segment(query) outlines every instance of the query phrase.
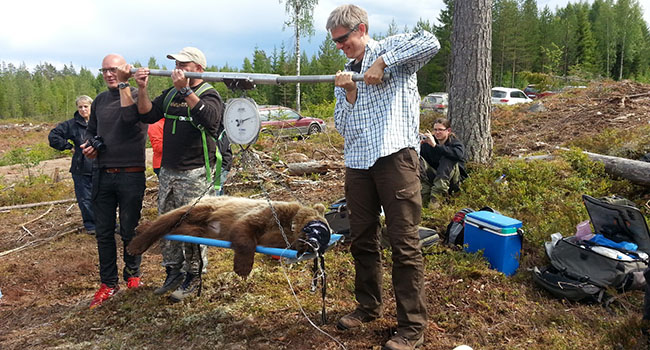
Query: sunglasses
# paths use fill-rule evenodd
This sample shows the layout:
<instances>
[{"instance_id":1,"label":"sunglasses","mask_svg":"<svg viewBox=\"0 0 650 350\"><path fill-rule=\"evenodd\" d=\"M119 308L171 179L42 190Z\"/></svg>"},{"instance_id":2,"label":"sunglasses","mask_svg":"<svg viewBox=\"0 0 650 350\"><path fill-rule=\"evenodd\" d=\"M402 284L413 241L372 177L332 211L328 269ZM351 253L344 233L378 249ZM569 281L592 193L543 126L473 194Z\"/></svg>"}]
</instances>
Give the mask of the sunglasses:
<instances>
[{"instance_id":1,"label":"sunglasses","mask_svg":"<svg viewBox=\"0 0 650 350\"><path fill-rule=\"evenodd\" d=\"M108 72L115 74L117 71L117 67L112 67L108 68L100 68L99 71L100 72L103 74L106 74Z\"/></svg>"},{"instance_id":2,"label":"sunglasses","mask_svg":"<svg viewBox=\"0 0 650 350\"><path fill-rule=\"evenodd\" d=\"M332 39L335 43L342 44L347 41L347 40L351 33L358 30L359 24L358 24L355 26L349 31L345 34L338 37Z\"/></svg>"}]
</instances>

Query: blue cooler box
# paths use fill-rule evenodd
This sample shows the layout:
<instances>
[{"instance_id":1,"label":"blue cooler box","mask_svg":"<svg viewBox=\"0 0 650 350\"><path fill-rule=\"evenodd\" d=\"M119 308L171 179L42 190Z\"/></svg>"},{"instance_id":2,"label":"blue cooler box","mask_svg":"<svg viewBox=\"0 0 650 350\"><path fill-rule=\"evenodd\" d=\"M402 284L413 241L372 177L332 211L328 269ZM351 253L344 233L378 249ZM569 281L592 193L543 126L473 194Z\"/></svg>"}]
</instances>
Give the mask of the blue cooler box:
<instances>
[{"instance_id":1,"label":"blue cooler box","mask_svg":"<svg viewBox=\"0 0 650 350\"><path fill-rule=\"evenodd\" d=\"M521 237L518 232L518 228L522 227L522 222L518 220L495 213L484 211L471 212L465 216L464 243L466 252L473 253L483 249L483 255L488 261L493 269L500 271L509 276L514 274L519 265L519 259L521 248Z\"/></svg>"}]
</instances>

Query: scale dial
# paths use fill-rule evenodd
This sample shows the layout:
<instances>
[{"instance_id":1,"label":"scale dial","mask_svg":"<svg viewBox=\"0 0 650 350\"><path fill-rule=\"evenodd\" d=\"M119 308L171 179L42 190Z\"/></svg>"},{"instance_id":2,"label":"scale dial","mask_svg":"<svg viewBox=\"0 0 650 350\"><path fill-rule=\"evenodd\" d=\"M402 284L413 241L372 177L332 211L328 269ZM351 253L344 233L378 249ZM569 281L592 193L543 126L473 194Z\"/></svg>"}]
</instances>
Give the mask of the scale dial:
<instances>
[{"instance_id":1,"label":"scale dial","mask_svg":"<svg viewBox=\"0 0 650 350\"><path fill-rule=\"evenodd\" d=\"M227 102L224 114L224 124L227 136L232 143L242 145L249 145L255 142L258 138L261 127L261 121L257 105L253 100L246 98L234 98Z\"/></svg>"}]
</instances>

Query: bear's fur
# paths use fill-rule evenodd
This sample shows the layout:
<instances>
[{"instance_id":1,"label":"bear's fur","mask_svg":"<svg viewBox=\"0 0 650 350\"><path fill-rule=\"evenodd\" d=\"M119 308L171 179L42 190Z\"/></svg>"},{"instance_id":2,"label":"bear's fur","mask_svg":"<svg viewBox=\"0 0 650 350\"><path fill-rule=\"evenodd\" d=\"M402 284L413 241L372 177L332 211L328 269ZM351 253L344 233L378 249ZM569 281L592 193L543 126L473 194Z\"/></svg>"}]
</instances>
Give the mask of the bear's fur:
<instances>
[{"instance_id":1,"label":"bear's fur","mask_svg":"<svg viewBox=\"0 0 650 350\"><path fill-rule=\"evenodd\" d=\"M129 253L135 255L141 254L162 237L167 234L176 234L210 238L230 241L235 254L234 259L234 272L243 277L247 276L252 269L256 245L283 248L287 246L268 201L240 197L220 196L208 196L203 198L195 205L189 204L171 211L159 217L154 221L141 224L136 230L137 234L127 247ZM310 222L316 220L326 223L324 216L325 207L319 203L312 208L293 202L271 201L273 208L281 224L291 248L302 252L307 246L298 238L304 238L305 234L302 229Z\"/></svg>"}]
</instances>

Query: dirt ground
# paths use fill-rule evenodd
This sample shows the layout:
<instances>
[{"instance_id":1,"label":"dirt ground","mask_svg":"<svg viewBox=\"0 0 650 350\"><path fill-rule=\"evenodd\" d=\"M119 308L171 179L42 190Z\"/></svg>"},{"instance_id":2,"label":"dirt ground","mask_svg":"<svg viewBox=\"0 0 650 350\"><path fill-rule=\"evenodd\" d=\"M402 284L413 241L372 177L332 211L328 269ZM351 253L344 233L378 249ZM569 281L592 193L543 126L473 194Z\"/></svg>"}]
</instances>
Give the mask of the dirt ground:
<instances>
[{"instance_id":1,"label":"dirt ground","mask_svg":"<svg viewBox=\"0 0 650 350\"><path fill-rule=\"evenodd\" d=\"M80 214L75 202L65 204L38 206L26 209L5 209L0 211L0 267L0 290L4 296L0 300L0 344L0 348L18 348L19 340L27 336L31 348L48 348L47 341L36 336L40 328L52 321L59 310L82 310L86 308L96 286L98 261L95 238L82 232ZM524 153L550 151L572 139L596 134L599 129L609 127L630 130L650 123L650 90L648 86L631 82L611 83L594 83L588 89L580 89L564 94L547 97L539 101L547 111L541 112L528 112L529 106L523 106L516 109L496 110L493 115L494 140L496 153L503 155L519 155ZM282 183L268 192L273 199L296 199L302 202L331 202L343 196L343 169L337 168L317 178L307 180L303 177L292 177L276 168L262 155L268 167L259 167L251 180L235 179L225 191L245 191L247 187L262 182ZM18 146L46 142L47 134L53 125L12 125L0 125L0 154ZM61 181L71 181L68 171L69 158L42 162L31 170L32 174L52 175L58 172ZM157 181L152 175L148 181L143 213L146 218L155 216ZM162 280L159 257L148 253L143 260L143 273L157 280ZM0 177L7 186L27 175L25 167L18 166L0 167ZM326 160L341 164L343 155L335 152L327 152ZM58 295L59 290L76 290L74 298L61 299ZM314 153L308 157L324 159ZM71 189L69 198L75 197Z\"/></svg>"},{"instance_id":2,"label":"dirt ground","mask_svg":"<svg viewBox=\"0 0 650 350\"><path fill-rule=\"evenodd\" d=\"M633 130L638 127L650 125L650 92L647 85L629 81L624 81L619 83L607 82L594 83L585 89L571 89L564 93L545 97L530 106L498 111L493 114L492 125L493 130L499 130L493 134L495 153L505 155L519 155L534 152L552 152L556 146L560 146L571 140L587 138L596 135L604 129ZM544 110L539 112L532 112L537 106L542 105ZM521 108L525 108L523 114Z\"/></svg>"}]
</instances>

